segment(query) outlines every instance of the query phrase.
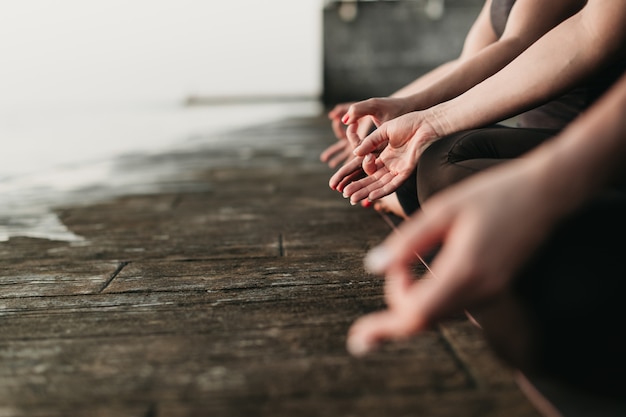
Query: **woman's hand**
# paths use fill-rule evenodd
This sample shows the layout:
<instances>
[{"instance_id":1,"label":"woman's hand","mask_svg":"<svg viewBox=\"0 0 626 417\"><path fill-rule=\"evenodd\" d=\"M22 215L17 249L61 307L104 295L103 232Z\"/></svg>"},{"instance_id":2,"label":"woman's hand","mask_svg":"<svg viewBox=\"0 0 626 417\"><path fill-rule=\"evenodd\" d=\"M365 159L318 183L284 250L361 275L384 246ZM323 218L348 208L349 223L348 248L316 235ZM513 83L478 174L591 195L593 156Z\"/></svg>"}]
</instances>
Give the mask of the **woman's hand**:
<instances>
[{"instance_id":1,"label":"woman's hand","mask_svg":"<svg viewBox=\"0 0 626 417\"><path fill-rule=\"evenodd\" d=\"M359 318L350 330L347 342L348 350L355 355L365 354L383 341L406 338L422 330L443 317L477 305L507 290L516 272L529 258L537 246L547 237L560 215L558 196L545 190L546 179L541 170L534 169L532 161L516 160L476 175L434 196L423 205L421 211L405 222L379 247L371 251L366 258L366 266L372 272L386 275L385 293L388 309ZM440 244L442 245L427 273L418 281L412 272L412 266L418 259L417 254L426 254Z\"/></svg>"},{"instance_id":2,"label":"woman's hand","mask_svg":"<svg viewBox=\"0 0 626 417\"><path fill-rule=\"evenodd\" d=\"M340 120L347 125L354 123L358 123L363 117L369 117L377 127L386 122L411 111L410 104L407 98L389 97L385 98L372 98L351 104Z\"/></svg>"},{"instance_id":3,"label":"woman's hand","mask_svg":"<svg viewBox=\"0 0 626 417\"><path fill-rule=\"evenodd\" d=\"M343 164L349 160L353 157L353 149L354 149L348 141L343 139L337 141L328 147L322 152L320 156L320 160L325 163L331 168L333 169Z\"/></svg>"},{"instance_id":4,"label":"woman's hand","mask_svg":"<svg viewBox=\"0 0 626 417\"><path fill-rule=\"evenodd\" d=\"M320 156L321 161L328 164L329 168L334 168L349 161L353 156L352 152L360 144L360 138L366 137L374 127L373 119L369 117L364 117L354 123L355 125L352 136L348 135L346 126L343 124L342 119L350 107L354 103L343 103L335 106L328 114L334 134L338 140L323 151Z\"/></svg>"},{"instance_id":5,"label":"woman's hand","mask_svg":"<svg viewBox=\"0 0 626 417\"><path fill-rule=\"evenodd\" d=\"M328 117L331 121L331 125L333 132L338 140L346 139L345 130L345 126L342 122L342 119L349 109L349 107L355 102L339 103L332 109L328 112Z\"/></svg>"},{"instance_id":6,"label":"woman's hand","mask_svg":"<svg viewBox=\"0 0 626 417\"><path fill-rule=\"evenodd\" d=\"M349 172L340 169L331 179L331 184L344 184L343 193L354 204L366 199L373 201L392 193L407 179L414 169L421 154L439 136L426 120L423 112L412 112L384 123L375 131L364 139L354 152L357 158L362 158L362 168L367 177L354 181L346 177Z\"/></svg>"}]
</instances>

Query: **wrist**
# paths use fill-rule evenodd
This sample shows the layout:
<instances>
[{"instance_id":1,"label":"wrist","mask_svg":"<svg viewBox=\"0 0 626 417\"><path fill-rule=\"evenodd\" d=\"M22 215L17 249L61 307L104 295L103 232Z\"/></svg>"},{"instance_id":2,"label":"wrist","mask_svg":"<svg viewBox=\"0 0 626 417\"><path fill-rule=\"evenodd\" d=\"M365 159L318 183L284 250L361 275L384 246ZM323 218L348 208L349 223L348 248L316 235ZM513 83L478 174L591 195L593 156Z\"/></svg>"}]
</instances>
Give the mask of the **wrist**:
<instances>
[{"instance_id":1,"label":"wrist","mask_svg":"<svg viewBox=\"0 0 626 417\"><path fill-rule=\"evenodd\" d=\"M434 106L420 112L423 116L424 123L422 124L428 125L434 136L438 139L457 132L461 130L456 126L454 126L453 121L450 117L450 113L446 109L445 103L440 105Z\"/></svg>"}]
</instances>

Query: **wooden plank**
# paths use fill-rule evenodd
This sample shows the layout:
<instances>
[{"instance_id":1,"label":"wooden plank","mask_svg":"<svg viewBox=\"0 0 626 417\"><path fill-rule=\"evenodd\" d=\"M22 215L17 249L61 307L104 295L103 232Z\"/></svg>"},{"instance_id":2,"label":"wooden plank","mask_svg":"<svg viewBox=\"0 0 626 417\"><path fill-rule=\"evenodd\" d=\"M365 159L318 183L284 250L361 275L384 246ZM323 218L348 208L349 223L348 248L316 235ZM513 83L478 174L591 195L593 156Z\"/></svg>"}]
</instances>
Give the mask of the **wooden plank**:
<instances>
[{"instance_id":1,"label":"wooden plank","mask_svg":"<svg viewBox=\"0 0 626 417\"><path fill-rule=\"evenodd\" d=\"M382 278L365 273L362 262L365 253L389 234L389 227L375 211L354 207L326 186L331 171L317 159L331 136L326 118L292 119L224 134L224 142L172 154L123 158L117 168L120 174L137 169L168 167L168 178L158 177L143 193L59 208L60 219L73 232L85 238L83 242L54 242L40 239L14 238L0 245L0 417L39 416L293 416L324 415L491 416L536 417L536 413L508 378L507 369L494 359L479 331L456 319L412 339L383 346L365 359L350 358L345 349L346 332L357 317L384 307Z\"/></svg>"},{"instance_id":2,"label":"wooden plank","mask_svg":"<svg viewBox=\"0 0 626 417\"><path fill-rule=\"evenodd\" d=\"M56 260L33 260L20 262L2 263L2 275L0 281L0 306L3 299L10 298L37 297L46 297L64 295L90 294L97 293L100 289L115 272L119 266L119 262L103 261L77 262L70 260L60 265Z\"/></svg>"}]
</instances>

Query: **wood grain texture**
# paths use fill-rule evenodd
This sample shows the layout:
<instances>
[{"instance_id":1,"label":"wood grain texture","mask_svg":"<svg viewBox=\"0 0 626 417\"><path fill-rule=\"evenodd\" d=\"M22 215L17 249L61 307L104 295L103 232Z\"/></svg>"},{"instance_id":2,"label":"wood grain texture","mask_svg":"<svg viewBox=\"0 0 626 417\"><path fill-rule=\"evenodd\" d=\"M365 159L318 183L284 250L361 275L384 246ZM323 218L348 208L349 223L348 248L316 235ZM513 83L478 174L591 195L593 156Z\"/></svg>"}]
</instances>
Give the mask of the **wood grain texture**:
<instances>
[{"instance_id":1,"label":"wood grain texture","mask_svg":"<svg viewBox=\"0 0 626 417\"><path fill-rule=\"evenodd\" d=\"M538 414L513 383L511 371L494 358L478 331L464 317L452 318L443 325L414 339L383 346L378 352L360 360L347 355L344 338L351 323L360 315L384 307L381 278L365 272L361 262L366 251L381 241L391 230L376 211L351 206L327 186L330 170L318 161L318 155L331 139L328 123L322 118L292 119L226 134L224 143L191 151L136 159L133 164L176 164L180 176L153 186L157 190L79 206L58 207L62 223L86 241L73 243L14 237L0 246L0 416L140 416L427 416L534 417ZM120 165L120 176L130 167Z\"/></svg>"}]
</instances>

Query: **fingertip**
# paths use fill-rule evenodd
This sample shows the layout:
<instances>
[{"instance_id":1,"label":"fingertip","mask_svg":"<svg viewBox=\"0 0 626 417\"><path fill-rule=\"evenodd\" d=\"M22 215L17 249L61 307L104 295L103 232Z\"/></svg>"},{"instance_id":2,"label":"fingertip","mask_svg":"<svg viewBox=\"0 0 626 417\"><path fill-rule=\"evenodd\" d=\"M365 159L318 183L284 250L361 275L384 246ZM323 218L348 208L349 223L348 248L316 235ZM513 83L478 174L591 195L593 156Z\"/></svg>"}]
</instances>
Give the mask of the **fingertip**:
<instances>
[{"instance_id":1,"label":"fingertip","mask_svg":"<svg viewBox=\"0 0 626 417\"><path fill-rule=\"evenodd\" d=\"M373 351L376 347L376 343L369 340L363 336L357 333L349 336L346 343L346 347L349 354L355 357L362 357Z\"/></svg>"},{"instance_id":2,"label":"fingertip","mask_svg":"<svg viewBox=\"0 0 626 417\"><path fill-rule=\"evenodd\" d=\"M356 156L360 157L364 157L370 153L367 149L364 148L363 144L366 139L365 139L353 150L353 154Z\"/></svg>"},{"instance_id":3,"label":"fingertip","mask_svg":"<svg viewBox=\"0 0 626 417\"><path fill-rule=\"evenodd\" d=\"M381 245L374 248L368 252L364 260L365 269L372 273L380 274L384 273L388 269L392 259L391 253L386 246Z\"/></svg>"}]
</instances>

